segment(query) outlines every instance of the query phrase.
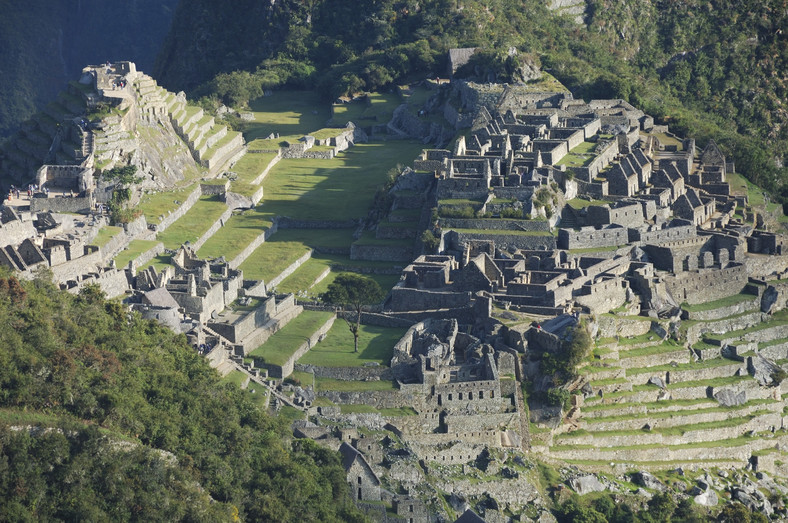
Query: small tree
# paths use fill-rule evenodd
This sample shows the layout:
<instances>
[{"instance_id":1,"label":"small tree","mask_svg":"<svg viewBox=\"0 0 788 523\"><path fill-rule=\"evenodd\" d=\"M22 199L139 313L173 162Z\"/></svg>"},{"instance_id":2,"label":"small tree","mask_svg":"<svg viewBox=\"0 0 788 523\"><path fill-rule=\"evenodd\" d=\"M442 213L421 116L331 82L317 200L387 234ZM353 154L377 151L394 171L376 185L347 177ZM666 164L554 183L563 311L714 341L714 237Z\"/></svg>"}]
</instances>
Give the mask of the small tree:
<instances>
[{"instance_id":1,"label":"small tree","mask_svg":"<svg viewBox=\"0 0 788 523\"><path fill-rule=\"evenodd\" d=\"M358 353L358 341L361 317L364 307L380 301L384 296L383 291L377 282L370 278L353 273L342 273L329 285L327 291L320 295L321 300L356 312L355 320L344 319L354 337L354 350Z\"/></svg>"}]
</instances>

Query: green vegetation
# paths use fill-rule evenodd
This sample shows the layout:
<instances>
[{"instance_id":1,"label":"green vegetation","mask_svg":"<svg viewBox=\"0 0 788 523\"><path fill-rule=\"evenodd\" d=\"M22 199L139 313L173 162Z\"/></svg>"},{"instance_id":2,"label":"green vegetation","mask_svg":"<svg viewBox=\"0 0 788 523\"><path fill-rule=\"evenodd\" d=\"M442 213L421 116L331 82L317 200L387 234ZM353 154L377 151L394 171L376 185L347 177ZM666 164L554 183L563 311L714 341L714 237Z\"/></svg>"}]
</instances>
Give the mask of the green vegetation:
<instances>
[{"instance_id":1,"label":"green vegetation","mask_svg":"<svg viewBox=\"0 0 788 523\"><path fill-rule=\"evenodd\" d=\"M93 240L92 244L100 247L104 247L110 240L123 231L123 227L111 226L103 226L99 231L97 235Z\"/></svg>"},{"instance_id":2,"label":"green vegetation","mask_svg":"<svg viewBox=\"0 0 788 523\"><path fill-rule=\"evenodd\" d=\"M737 305L741 303L751 302L757 299L755 295L745 293L741 293L716 300L695 305L682 304L682 308L690 312L699 312Z\"/></svg>"},{"instance_id":3,"label":"green vegetation","mask_svg":"<svg viewBox=\"0 0 788 523\"><path fill-rule=\"evenodd\" d=\"M412 141L394 141L383 143L358 144L330 160L314 159L285 159L276 164L264 181L265 209L275 215L287 216L301 220L325 220L344 221L365 216L371 205L378 187L385 181L387 173L392 167L402 162L408 163L421 151L422 145Z\"/></svg>"},{"instance_id":4,"label":"green vegetation","mask_svg":"<svg viewBox=\"0 0 788 523\"><path fill-rule=\"evenodd\" d=\"M359 351L355 353L353 335L340 321L334 323L324 340L319 343L300 359L298 363L332 367L346 367L360 366L369 362L374 362L387 367L391 361L393 347L405 333L406 329L390 328L367 325L361 325L359 332Z\"/></svg>"},{"instance_id":5,"label":"green vegetation","mask_svg":"<svg viewBox=\"0 0 788 523\"><path fill-rule=\"evenodd\" d=\"M220 200L218 196L202 196L188 211L165 230L156 237L169 249L176 249L186 242L194 242L200 238L221 215L227 208L226 204Z\"/></svg>"},{"instance_id":6,"label":"green vegetation","mask_svg":"<svg viewBox=\"0 0 788 523\"><path fill-rule=\"evenodd\" d=\"M231 384L223 385L218 375L187 343L185 338L129 312L118 302L104 300L98 286L86 286L77 297L61 291L42 279L22 283L4 272L0 276L0 322L16 328L0 330L5 364L0 369L0 459L7 464L0 487L0 519L17 521L28 519L89 520L143 519L149 521L195 520L220 521L233 520L233 514L244 520L289 521L317 519L362 521L350 499L338 455L304 440L292 445L285 424L261 411L248 394ZM56 430L10 430L14 419L32 427Z\"/></svg>"},{"instance_id":7,"label":"green vegetation","mask_svg":"<svg viewBox=\"0 0 788 523\"><path fill-rule=\"evenodd\" d=\"M127 247L127 248L120 252L114 259L116 267L123 268L127 266L129 262L158 244L159 242L155 240L132 240Z\"/></svg>"},{"instance_id":8,"label":"green vegetation","mask_svg":"<svg viewBox=\"0 0 788 523\"><path fill-rule=\"evenodd\" d=\"M143 196L141 202L137 207L145 216L148 223L155 224L159 224L162 218L179 208L183 202L195 188L195 184L172 190L172 191L149 193Z\"/></svg>"},{"instance_id":9,"label":"green vegetation","mask_svg":"<svg viewBox=\"0 0 788 523\"><path fill-rule=\"evenodd\" d=\"M212 258L223 256L229 261L233 259L257 237L272 226L272 218L270 214L262 211L262 207L258 207L234 213L223 226L220 231L209 238L197 252L198 256L202 258Z\"/></svg>"},{"instance_id":10,"label":"green vegetation","mask_svg":"<svg viewBox=\"0 0 788 523\"><path fill-rule=\"evenodd\" d=\"M343 104L336 104L332 106L333 117L330 122L335 125L343 126L350 122L363 127L387 123L391 118L394 109L404 102L399 96L394 94L370 93L364 99L358 100Z\"/></svg>"},{"instance_id":11,"label":"green vegetation","mask_svg":"<svg viewBox=\"0 0 788 523\"><path fill-rule=\"evenodd\" d=\"M376 281L365 276L353 273L344 273L337 276L320 297L322 301L339 306L355 314L353 320L347 317L343 318L346 322L349 330L353 336L355 353L359 353L359 341L362 313L366 307L382 300L385 295L383 291Z\"/></svg>"},{"instance_id":12,"label":"green vegetation","mask_svg":"<svg viewBox=\"0 0 788 523\"><path fill-rule=\"evenodd\" d=\"M309 339L322 325L326 323L333 314L330 312L304 311L295 318L286 324L283 328L272 335L264 344L252 351L249 355L249 359L258 359L272 365L282 365L294 354L297 349Z\"/></svg>"}]
</instances>

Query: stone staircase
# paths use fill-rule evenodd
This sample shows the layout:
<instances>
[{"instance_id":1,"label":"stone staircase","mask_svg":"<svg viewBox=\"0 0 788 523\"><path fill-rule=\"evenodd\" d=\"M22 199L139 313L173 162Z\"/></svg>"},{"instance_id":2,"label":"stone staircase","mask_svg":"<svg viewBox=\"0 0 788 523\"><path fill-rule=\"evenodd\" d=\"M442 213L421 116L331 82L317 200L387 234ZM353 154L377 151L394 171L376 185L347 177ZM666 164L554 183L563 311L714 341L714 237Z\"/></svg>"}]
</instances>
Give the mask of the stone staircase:
<instances>
[{"instance_id":1,"label":"stone staircase","mask_svg":"<svg viewBox=\"0 0 788 523\"><path fill-rule=\"evenodd\" d=\"M168 95L164 101L173 126L181 137L188 145L194 159L213 174L218 174L222 167L237 160L245 151L244 141L241 133L229 130L226 126L217 124L212 116L206 115L201 108L189 105L186 101L173 95Z\"/></svg>"}]
</instances>

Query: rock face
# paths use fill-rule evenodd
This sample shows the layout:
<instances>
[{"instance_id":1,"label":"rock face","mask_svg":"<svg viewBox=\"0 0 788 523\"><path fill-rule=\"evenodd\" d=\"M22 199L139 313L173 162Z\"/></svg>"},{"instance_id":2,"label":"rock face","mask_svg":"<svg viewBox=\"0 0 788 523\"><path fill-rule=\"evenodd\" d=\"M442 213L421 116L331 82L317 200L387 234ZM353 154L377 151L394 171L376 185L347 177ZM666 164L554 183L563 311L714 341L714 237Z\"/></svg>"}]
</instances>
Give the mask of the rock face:
<instances>
[{"instance_id":1,"label":"rock face","mask_svg":"<svg viewBox=\"0 0 788 523\"><path fill-rule=\"evenodd\" d=\"M632 475L632 479L634 483L643 487L663 492L667 490L666 486L654 476L648 472L644 471L640 471Z\"/></svg>"},{"instance_id":2,"label":"rock face","mask_svg":"<svg viewBox=\"0 0 788 523\"><path fill-rule=\"evenodd\" d=\"M778 292L774 286L769 286L764 292L761 299L761 312L769 314L773 313L775 310L775 305L777 304L778 296Z\"/></svg>"},{"instance_id":3,"label":"rock face","mask_svg":"<svg viewBox=\"0 0 788 523\"><path fill-rule=\"evenodd\" d=\"M598 492L606 490L607 488L595 475L585 475L583 476L578 476L570 479L569 483L572 489L576 491L580 495L584 495L593 492Z\"/></svg>"},{"instance_id":4,"label":"rock face","mask_svg":"<svg viewBox=\"0 0 788 523\"><path fill-rule=\"evenodd\" d=\"M745 391L735 391L731 389L724 389L714 393L714 398L722 405L728 407L738 406L745 404L747 400Z\"/></svg>"}]
</instances>

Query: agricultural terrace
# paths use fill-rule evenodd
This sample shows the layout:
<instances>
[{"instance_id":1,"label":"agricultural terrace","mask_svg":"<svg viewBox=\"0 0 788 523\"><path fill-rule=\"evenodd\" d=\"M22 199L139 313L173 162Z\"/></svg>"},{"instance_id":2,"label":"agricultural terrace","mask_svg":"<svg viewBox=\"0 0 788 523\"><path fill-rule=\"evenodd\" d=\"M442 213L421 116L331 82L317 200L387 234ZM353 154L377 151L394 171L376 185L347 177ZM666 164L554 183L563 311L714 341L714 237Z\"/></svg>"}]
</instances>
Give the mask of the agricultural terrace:
<instances>
[{"instance_id":1,"label":"agricultural terrace","mask_svg":"<svg viewBox=\"0 0 788 523\"><path fill-rule=\"evenodd\" d=\"M319 94L313 91L275 91L269 96L265 96L249 102L249 106L254 116L254 121L246 124L243 134L247 142L260 138L264 138L273 133L278 133L282 136L290 135L297 136L302 136L324 127L326 122L330 117L329 110L325 103L320 100Z\"/></svg>"},{"instance_id":2,"label":"agricultural terrace","mask_svg":"<svg viewBox=\"0 0 788 523\"><path fill-rule=\"evenodd\" d=\"M160 242L153 240L143 240L135 239L130 242L126 249L120 252L114 259L116 267L121 268L126 267L130 261L135 259L143 253L156 246Z\"/></svg>"},{"instance_id":3,"label":"agricultural terrace","mask_svg":"<svg viewBox=\"0 0 788 523\"><path fill-rule=\"evenodd\" d=\"M202 196L187 212L164 231L158 234L157 238L169 249L176 249L186 242L194 242L201 237L222 214L227 208L226 204L215 196Z\"/></svg>"},{"instance_id":4,"label":"agricultural terrace","mask_svg":"<svg viewBox=\"0 0 788 523\"><path fill-rule=\"evenodd\" d=\"M145 216L148 223L153 224L159 224L165 216L178 209L182 203L196 187L196 183L185 187L163 192L149 193L144 195L137 207Z\"/></svg>"},{"instance_id":5,"label":"agricultural terrace","mask_svg":"<svg viewBox=\"0 0 788 523\"><path fill-rule=\"evenodd\" d=\"M219 231L206 241L204 245L198 250L197 255L202 258L213 258L224 256L227 260L231 260L235 257L258 236L271 227L273 217L268 213L262 211L262 206L251 209L233 212L233 214Z\"/></svg>"},{"instance_id":6,"label":"agricultural terrace","mask_svg":"<svg viewBox=\"0 0 788 523\"><path fill-rule=\"evenodd\" d=\"M268 364L275 365L283 365L296 351L314 333L332 317L333 312L315 311L304 311L288 323L280 330L275 333L262 345L251 352L248 358L261 360Z\"/></svg>"}]
</instances>

